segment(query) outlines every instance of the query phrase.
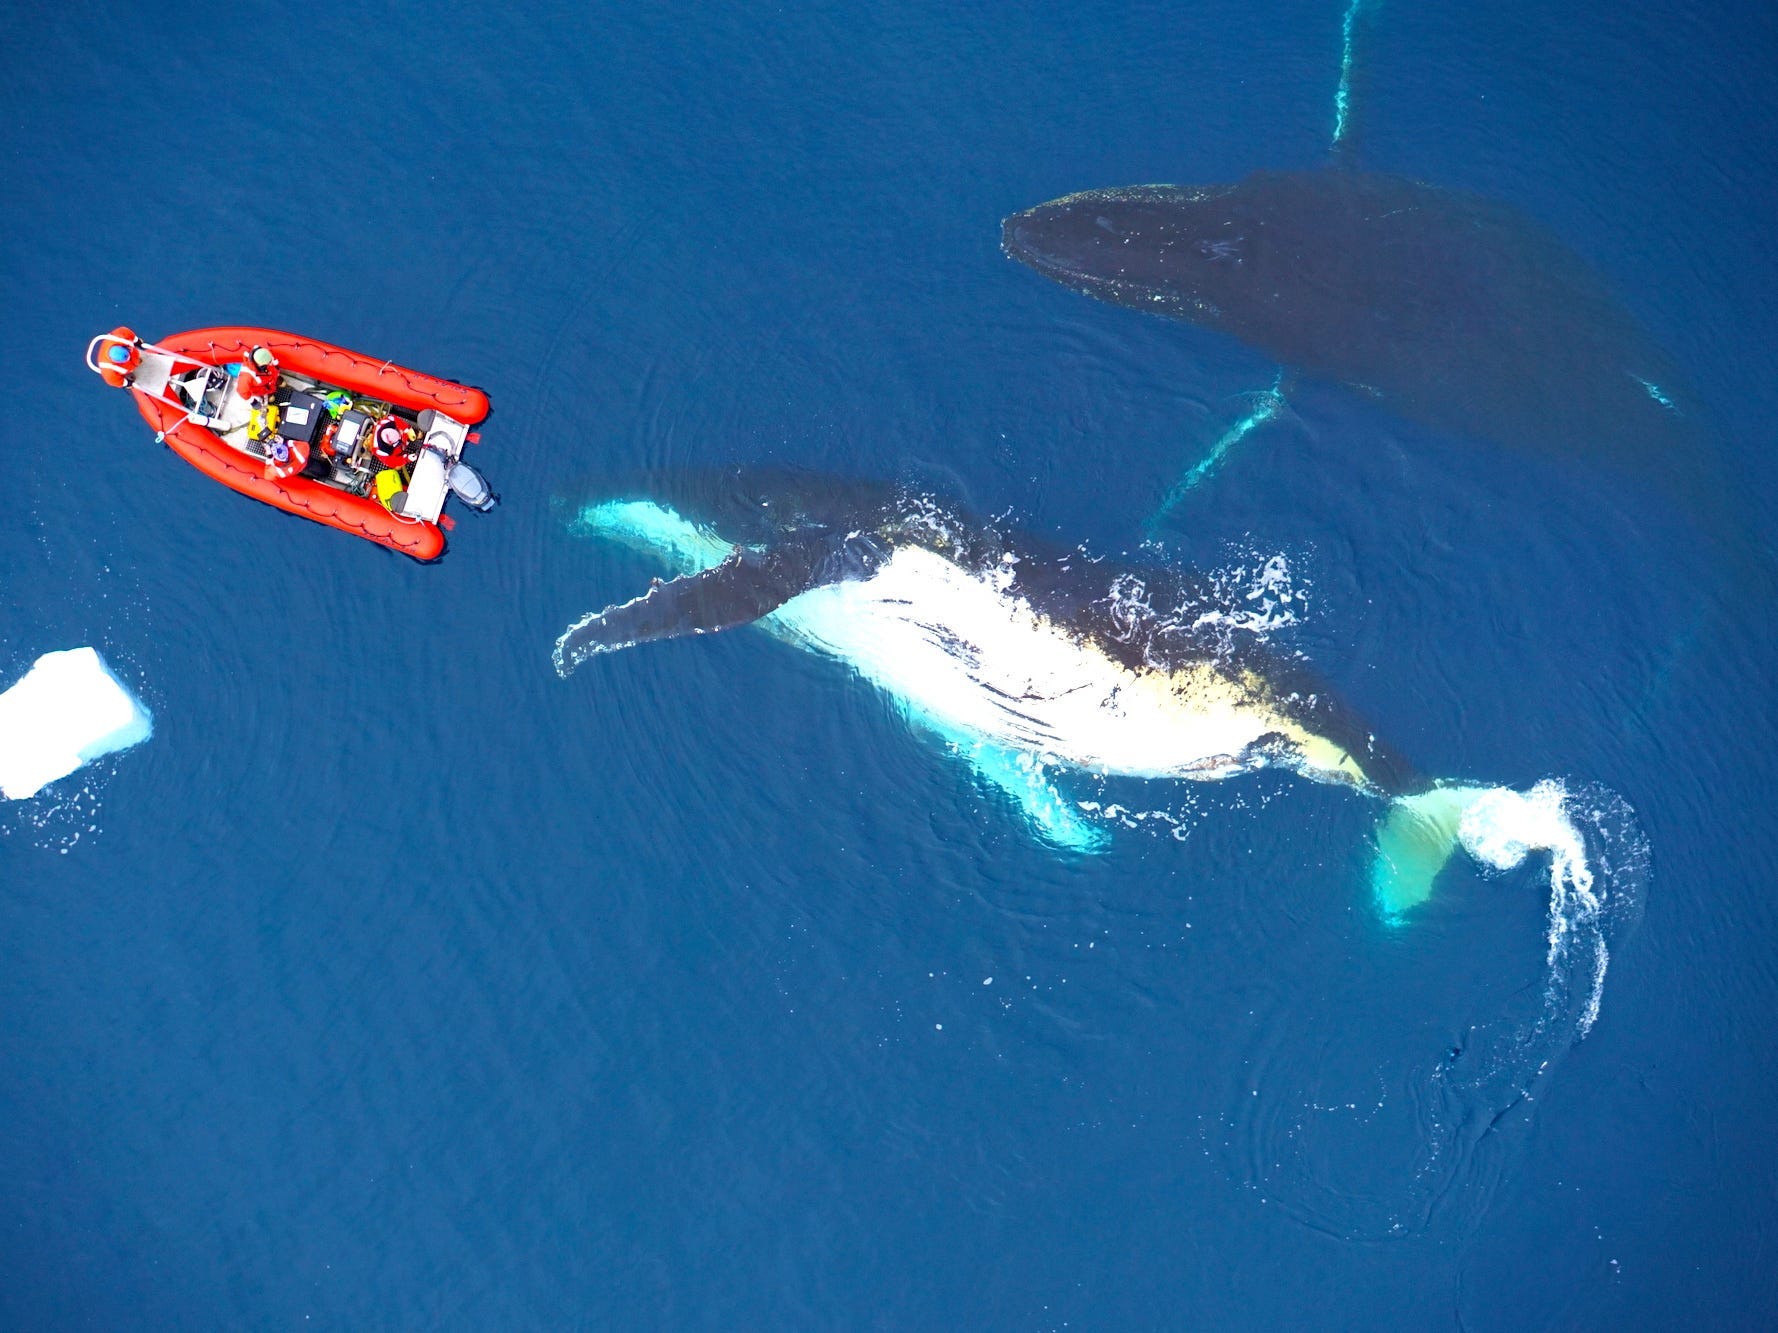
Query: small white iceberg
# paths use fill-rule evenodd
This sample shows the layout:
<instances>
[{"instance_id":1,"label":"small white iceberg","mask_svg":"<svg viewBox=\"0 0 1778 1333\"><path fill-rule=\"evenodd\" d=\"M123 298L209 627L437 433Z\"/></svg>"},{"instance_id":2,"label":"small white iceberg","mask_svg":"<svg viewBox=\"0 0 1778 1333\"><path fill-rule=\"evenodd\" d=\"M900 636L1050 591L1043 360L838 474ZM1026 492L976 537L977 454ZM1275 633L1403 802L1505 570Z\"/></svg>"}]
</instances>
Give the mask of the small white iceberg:
<instances>
[{"instance_id":1,"label":"small white iceberg","mask_svg":"<svg viewBox=\"0 0 1778 1333\"><path fill-rule=\"evenodd\" d=\"M95 648L84 647L43 654L19 682L0 694L0 795L7 799L28 798L52 782L105 755L140 743L152 734L152 715L111 673Z\"/></svg>"}]
</instances>

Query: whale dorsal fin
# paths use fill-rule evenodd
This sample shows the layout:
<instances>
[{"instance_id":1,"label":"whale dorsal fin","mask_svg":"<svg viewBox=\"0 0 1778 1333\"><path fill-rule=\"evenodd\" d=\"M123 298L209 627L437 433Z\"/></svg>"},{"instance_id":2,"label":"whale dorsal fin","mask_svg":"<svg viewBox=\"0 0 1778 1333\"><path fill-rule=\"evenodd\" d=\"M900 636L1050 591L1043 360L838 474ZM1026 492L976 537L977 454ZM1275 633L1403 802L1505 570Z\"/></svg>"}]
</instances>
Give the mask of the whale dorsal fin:
<instances>
[{"instance_id":1,"label":"whale dorsal fin","mask_svg":"<svg viewBox=\"0 0 1778 1333\"><path fill-rule=\"evenodd\" d=\"M754 622L808 589L871 575L886 557L883 547L871 535L822 529L798 533L761 551L743 546L711 568L664 581L657 579L645 594L586 617L559 638L554 655L558 671L565 677L590 654L613 651L643 643L715 632Z\"/></svg>"}]
</instances>

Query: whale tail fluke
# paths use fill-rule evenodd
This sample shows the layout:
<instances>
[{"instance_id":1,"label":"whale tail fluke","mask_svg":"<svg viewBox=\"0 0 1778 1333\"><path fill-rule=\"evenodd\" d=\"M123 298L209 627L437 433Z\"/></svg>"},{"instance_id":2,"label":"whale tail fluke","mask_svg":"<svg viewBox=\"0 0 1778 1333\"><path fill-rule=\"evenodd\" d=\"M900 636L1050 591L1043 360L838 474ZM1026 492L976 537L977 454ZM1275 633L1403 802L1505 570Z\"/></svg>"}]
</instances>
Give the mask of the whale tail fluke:
<instances>
[{"instance_id":1,"label":"whale tail fluke","mask_svg":"<svg viewBox=\"0 0 1778 1333\"><path fill-rule=\"evenodd\" d=\"M1637 926L1650 873L1650 849L1632 808L1612 790L1592 783L1571 789L1558 781L1544 780L1522 793L1505 787L1441 786L1396 800L1378 833L1371 878L1378 908L1386 921L1396 922L1430 895L1433 880L1459 845L1485 873L1514 870L1535 853L1547 853L1549 893L1545 997L1537 1033L1574 1041L1586 1036L1597 1016L1611 947Z\"/></svg>"},{"instance_id":2,"label":"whale tail fluke","mask_svg":"<svg viewBox=\"0 0 1778 1333\"><path fill-rule=\"evenodd\" d=\"M1546 942L1546 974L1540 1014L1527 1026L1517 1026L1503 1040L1512 1053L1493 1064L1522 1071L1545 1070L1553 1056L1587 1035L1598 1015L1611 951L1639 924L1651 866L1650 847L1631 806L1610 789L1591 783L1572 788L1547 779L1522 792L1503 787L1437 787L1396 800L1378 833L1371 879L1378 907L1385 921L1396 922L1430 895L1433 880L1459 845L1484 873L1513 871L1535 853L1547 853L1549 896Z\"/></svg>"},{"instance_id":3,"label":"whale tail fluke","mask_svg":"<svg viewBox=\"0 0 1778 1333\"><path fill-rule=\"evenodd\" d=\"M1370 876L1375 905L1385 920L1395 924L1430 897L1434 882L1460 844L1462 819L1472 804L1493 788L1445 785L1395 799L1377 835Z\"/></svg>"},{"instance_id":4,"label":"whale tail fluke","mask_svg":"<svg viewBox=\"0 0 1778 1333\"><path fill-rule=\"evenodd\" d=\"M1634 812L1620 796L1601 785L1544 781L1524 790L1474 785L1426 788L1392 802L1377 834L1372 882L1385 918L1434 916L1422 903L1434 876L1460 846L1494 884L1450 883L1454 895L1492 888L1519 896L1547 885L1547 926L1534 951L1542 955L1542 978L1505 990L1497 1010L1411 1015L1414 1028L1429 1023L1447 1045L1442 1055L1420 1054L1400 1073L1406 1095L1386 1111L1383 1097L1354 1117L1303 1116L1297 1107L1326 1106L1318 1096L1335 1065L1322 1065L1300 1085L1300 1094L1238 1099L1247 1124L1224 1142L1240 1150L1235 1167L1248 1184L1298 1218L1341 1239L1394 1242L1427 1228L1443 1239L1468 1235L1499 1194L1499 1184L1526 1150L1534 1108L1569 1050L1588 1035L1600 1013L1607 972L1638 925L1652 872L1651 852ZM1445 969L1468 952L1462 931L1405 950L1427 969ZM1529 938L1505 955L1475 962L1478 971L1528 972L1535 962ZM1382 1181L1362 1165L1377 1159L1399 1163Z\"/></svg>"},{"instance_id":5,"label":"whale tail fluke","mask_svg":"<svg viewBox=\"0 0 1778 1333\"><path fill-rule=\"evenodd\" d=\"M1386 921L1397 922L1430 897L1435 879L1460 846L1483 871L1512 870L1533 853L1549 854L1552 911L1572 909L1583 914L1597 908L1604 895L1604 882L1626 858L1620 849L1612 858L1588 849L1593 842L1609 848L1642 841L1630 806L1606 788L1588 784L1574 792L1559 782L1545 779L1524 792L1500 786L1441 785L1395 799L1377 834L1370 879L1376 906Z\"/></svg>"}]
</instances>

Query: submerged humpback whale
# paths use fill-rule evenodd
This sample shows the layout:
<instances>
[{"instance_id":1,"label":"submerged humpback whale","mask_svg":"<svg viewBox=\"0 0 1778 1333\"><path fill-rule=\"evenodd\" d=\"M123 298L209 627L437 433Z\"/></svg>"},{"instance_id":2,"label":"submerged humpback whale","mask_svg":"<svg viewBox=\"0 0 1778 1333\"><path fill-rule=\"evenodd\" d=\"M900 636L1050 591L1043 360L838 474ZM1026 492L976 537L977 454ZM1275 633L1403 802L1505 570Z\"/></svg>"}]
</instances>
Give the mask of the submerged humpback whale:
<instances>
[{"instance_id":1,"label":"submerged humpback whale","mask_svg":"<svg viewBox=\"0 0 1778 1333\"><path fill-rule=\"evenodd\" d=\"M1051 784L1046 769L1138 778L1211 780L1271 767L1357 790L1388 803L1370 879L1379 910L1392 919L1424 900L1478 805L1498 816L1503 789L1433 782L1422 775L1316 678L1304 661L1278 652L1242 624L1243 599L1188 571L1116 566L958 516L929 498L896 489L744 471L692 498L661 496L662 485L577 506L569 526L578 535L618 542L659 560L674 577L576 622L556 642L553 662L564 677L596 654L758 622L794 645L844 662L895 700L905 717L946 740L987 780L1015 798L1044 837L1067 848L1091 851L1105 834ZM1542 835L1526 839L1517 854L1552 843Z\"/></svg>"},{"instance_id":2,"label":"submerged humpback whale","mask_svg":"<svg viewBox=\"0 0 1778 1333\"><path fill-rule=\"evenodd\" d=\"M1014 214L1002 223L1004 253L1056 282L1101 300L1183 320L1231 335L1296 371L1349 385L1409 419L1443 432L1482 436L1515 447L1590 456L1674 491L1695 517L1710 517L1723 505L1721 490L1699 474L1710 467L1701 416L1677 369L1587 263L1543 227L1497 201L1388 175L1332 168L1293 172L1257 172L1234 184L1197 187L1154 185L1084 191Z\"/></svg>"}]
</instances>

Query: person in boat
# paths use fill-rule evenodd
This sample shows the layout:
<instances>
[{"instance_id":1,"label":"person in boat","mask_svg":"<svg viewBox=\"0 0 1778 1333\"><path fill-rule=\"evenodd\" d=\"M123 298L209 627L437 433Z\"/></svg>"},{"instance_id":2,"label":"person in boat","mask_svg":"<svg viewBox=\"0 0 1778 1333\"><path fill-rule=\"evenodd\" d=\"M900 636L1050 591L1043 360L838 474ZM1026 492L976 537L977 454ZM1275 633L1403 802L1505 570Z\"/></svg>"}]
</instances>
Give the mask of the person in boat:
<instances>
[{"instance_id":1,"label":"person in boat","mask_svg":"<svg viewBox=\"0 0 1778 1333\"><path fill-rule=\"evenodd\" d=\"M309 454L308 447L274 433L266 443L267 455L264 467L264 475L267 480L284 480L303 470L308 462Z\"/></svg>"},{"instance_id":2,"label":"person in boat","mask_svg":"<svg viewBox=\"0 0 1778 1333\"><path fill-rule=\"evenodd\" d=\"M130 387L134 382L135 372L142 361L138 341L131 342L113 341L106 349L100 369L101 378L117 387Z\"/></svg>"},{"instance_id":3,"label":"person in boat","mask_svg":"<svg viewBox=\"0 0 1778 1333\"><path fill-rule=\"evenodd\" d=\"M281 409L279 404L266 398L254 398L247 427L247 436L264 450L263 476L268 480L284 480L306 469L311 457L309 445L302 440L286 438L280 430Z\"/></svg>"},{"instance_id":4,"label":"person in boat","mask_svg":"<svg viewBox=\"0 0 1778 1333\"><path fill-rule=\"evenodd\" d=\"M236 392L251 403L254 399L270 400L276 388L279 375L278 363L272 353L265 346L255 346L251 350L236 380Z\"/></svg>"}]
</instances>

